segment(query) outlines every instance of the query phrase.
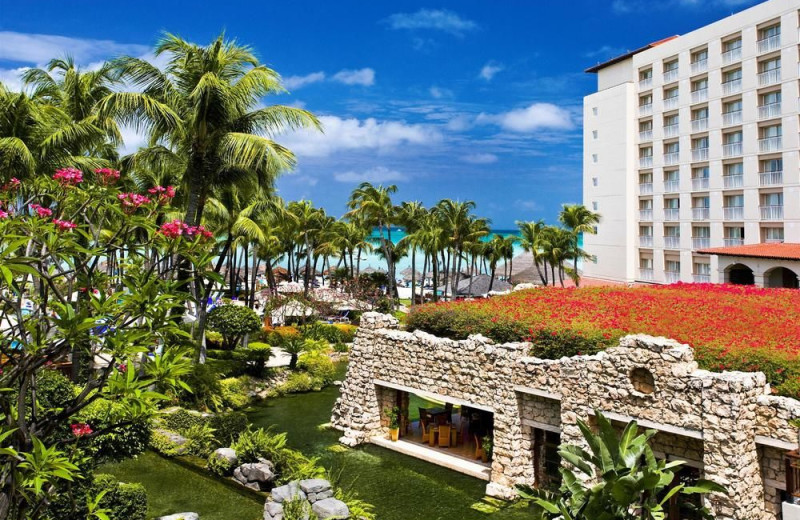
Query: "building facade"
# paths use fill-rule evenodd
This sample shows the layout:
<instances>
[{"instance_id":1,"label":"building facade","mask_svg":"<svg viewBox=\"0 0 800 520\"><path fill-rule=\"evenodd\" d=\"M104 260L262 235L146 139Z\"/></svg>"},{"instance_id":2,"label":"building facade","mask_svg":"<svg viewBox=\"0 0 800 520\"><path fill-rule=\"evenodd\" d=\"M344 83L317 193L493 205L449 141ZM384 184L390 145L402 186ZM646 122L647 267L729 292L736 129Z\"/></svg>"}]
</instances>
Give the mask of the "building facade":
<instances>
[{"instance_id":1,"label":"building facade","mask_svg":"<svg viewBox=\"0 0 800 520\"><path fill-rule=\"evenodd\" d=\"M700 251L762 243L800 243L800 165L798 161L800 121L799 0L770 0L682 36L668 38L588 69L597 75L598 91L584 98L584 205L603 215L595 235L585 235L585 249L596 257L584 265L585 276L625 282L726 282L727 257Z\"/></svg>"}]
</instances>

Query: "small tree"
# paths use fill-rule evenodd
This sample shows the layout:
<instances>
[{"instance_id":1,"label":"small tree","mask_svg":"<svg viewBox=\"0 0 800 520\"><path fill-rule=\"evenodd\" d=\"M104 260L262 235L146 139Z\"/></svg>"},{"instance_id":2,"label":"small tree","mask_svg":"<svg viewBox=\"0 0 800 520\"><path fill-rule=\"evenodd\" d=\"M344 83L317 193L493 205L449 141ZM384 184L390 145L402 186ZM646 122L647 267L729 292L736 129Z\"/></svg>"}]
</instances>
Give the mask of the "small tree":
<instances>
[{"instance_id":1,"label":"small tree","mask_svg":"<svg viewBox=\"0 0 800 520\"><path fill-rule=\"evenodd\" d=\"M208 327L213 330L223 334L223 348L229 350L233 350L246 334L252 333L257 331L261 328L261 323L257 314L251 309L247 307L228 304L214 308L208 315Z\"/></svg>"},{"instance_id":2,"label":"small tree","mask_svg":"<svg viewBox=\"0 0 800 520\"><path fill-rule=\"evenodd\" d=\"M726 491L716 483L701 479L693 486L687 486L683 483L673 483L677 471L685 462L656 460L649 444L650 439L656 434L656 430L648 430L642 434L638 434L638 424L634 421L630 422L619 437L609 420L598 410L596 416L599 433L595 434L585 422L579 420L578 425L592 453L574 445L563 445L558 453L583 477L579 477L571 468L561 466L562 483L558 493L522 486L518 488L521 496L532 501L538 508L541 519L578 520L663 520L665 516L665 506L675 494L687 495ZM707 508L697 508L697 512L704 517L710 517Z\"/></svg>"}]
</instances>

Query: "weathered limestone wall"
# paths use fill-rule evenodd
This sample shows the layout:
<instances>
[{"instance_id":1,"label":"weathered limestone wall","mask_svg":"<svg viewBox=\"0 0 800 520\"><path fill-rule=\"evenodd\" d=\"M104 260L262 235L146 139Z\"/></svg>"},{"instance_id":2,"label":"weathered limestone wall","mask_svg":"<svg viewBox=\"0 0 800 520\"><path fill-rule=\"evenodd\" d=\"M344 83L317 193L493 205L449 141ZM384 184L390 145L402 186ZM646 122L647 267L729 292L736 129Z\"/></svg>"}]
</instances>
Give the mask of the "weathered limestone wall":
<instances>
[{"instance_id":1,"label":"weathered limestone wall","mask_svg":"<svg viewBox=\"0 0 800 520\"><path fill-rule=\"evenodd\" d=\"M510 497L516 484L534 484L533 428L560 431L561 443L584 444L576 421L590 420L598 409L620 424L635 418L641 426L660 430L654 441L654 450L673 459L684 459L703 470L703 476L726 486L729 492L708 497L717 518L742 520L774 518L777 484L783 478L780 467L784 451L796 447L798 431L787 422L800 414L800 401L771 396L762 373L714 373L698 369L691 348L668 339L637 335L623 338L618 346L592 356L545 360L527 356L527 343L496 344L478 335L459 342L424 333L400 331L394 317L366 312L352 349L347 376L333 412L332 424L343 432L342 442L351 445L369 441L372 436L387 434L380 411L394 402L396 389L429 393L494 412L494 454L488 494Z\"/></svg>"}]
</instances>

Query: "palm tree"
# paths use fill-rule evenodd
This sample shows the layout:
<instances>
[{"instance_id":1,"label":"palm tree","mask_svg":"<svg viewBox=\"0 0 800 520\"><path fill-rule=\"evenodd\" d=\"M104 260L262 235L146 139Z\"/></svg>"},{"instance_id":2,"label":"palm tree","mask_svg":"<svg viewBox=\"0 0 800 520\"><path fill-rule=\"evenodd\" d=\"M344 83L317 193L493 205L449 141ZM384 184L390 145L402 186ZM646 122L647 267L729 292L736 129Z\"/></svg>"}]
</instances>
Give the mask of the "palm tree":
<instances>
[{"instance_id":1,"label":"palm tree","mask_svg":"<svg viewBox=\"0 0 800 520\"><path fill-rule=\"evenodd\" d=\"M411 202L403 202L400 207L399 216L399 222L405 227L406 235L397 245L410 250L411 260L411 306L415 305L416 295L416 253L420 245L419 238L415 233L421 228L422 220L428 212L420 202L415 201Z\"/></svg>"},{"instance_id":2,"label":"palm tree","mask_svg":"<svg viewBox=\"0 0 800 520\"><path fill-rule=\"evenodd\" d=\"M543 231L543 237L541 244L545 257L550 265L552 277L552 284L555 285L556 277L556 265L558 269L559 280L562 287L564 286L564 262L574 258L574 237L571 231L560 227L552 226L547 226Z\"/></svg>"},{"instance_id":3,"label":"palm tree","mask_svg":"<svg viewBox=\"0 0 800 520\"><path fill-rule=\"evenodd\" d=\"M492 291L496 270L497 263L506 256L506 250L507 244L505 240L501 235L495 234L489 241L485 243L484 250L484 255L489 262L490 274L490 283L488 289L489 293Z\"/></svg>"},{"instance_id":4,"label":"palm tree","mask_svg":"<svg viewBox=\"0 0 800 520\"><path fill-rule=\"evenodd\" d=\"M579 286L578 263L579 258L587 258L589 255L579 247L579 238L581 233L588 233L592 234L596 233L595 226L600 222L600 215L589 210L583 204L576 204L568 205L566 204L562 206L562 210L559 215L559 221L570 230L573 236L573 257L574 263L573 276L576 286Z\"/></svg>"},{"instance_id":5,"label":"palm tree","mask_svg":"<svg viewBox=\"0 0 800 520\"><path fill-rule=\"evenodd\" d=\"M318 235L321 231L324 218L324 212L317 208L314 208L311 202L306 200L290 202L287 209L289 214L294 220L297 232L298 242L303 244L306 258L304 277L304 295L308 296L312 265L312 259L314 252L314 244Z\"/></svg>"},{"instance_id":6,"label":"palm tree","mask_svg":"<svg viewBox=\"0 0 800 520\"><path fill-rule=\"evenodd\" d=\"M521 238L520 243L523 249L527 252L531 253L534 265L541 280L543 285L547 286L549 282L546 263L543 271L541 265L544 261L544 256L542 252L542 244L545 237L544 230L547 227L543 219L535 222L526 222L518 221L517 225L520 231Z\"/></svg>"}]
</instances>

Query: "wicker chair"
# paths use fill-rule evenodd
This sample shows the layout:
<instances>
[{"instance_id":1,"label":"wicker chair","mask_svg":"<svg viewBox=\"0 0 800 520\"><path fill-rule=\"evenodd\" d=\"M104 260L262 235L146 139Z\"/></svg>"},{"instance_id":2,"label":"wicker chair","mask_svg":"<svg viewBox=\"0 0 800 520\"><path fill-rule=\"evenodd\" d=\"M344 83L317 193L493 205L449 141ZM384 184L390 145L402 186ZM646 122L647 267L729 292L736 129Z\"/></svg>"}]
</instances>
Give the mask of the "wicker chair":
<instances>
[{"instance_id":1,"label":"wicker chair","mask_svg":"<svg viewBox=\"0 0 800 520\"><path fill-rule=\"evenodd\" d=\"M441 448L450 447L451 433L451 425L440 425L438 428L438 446Z\"/></svg>"}]
</instances>

